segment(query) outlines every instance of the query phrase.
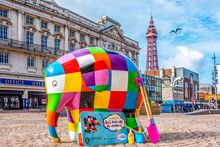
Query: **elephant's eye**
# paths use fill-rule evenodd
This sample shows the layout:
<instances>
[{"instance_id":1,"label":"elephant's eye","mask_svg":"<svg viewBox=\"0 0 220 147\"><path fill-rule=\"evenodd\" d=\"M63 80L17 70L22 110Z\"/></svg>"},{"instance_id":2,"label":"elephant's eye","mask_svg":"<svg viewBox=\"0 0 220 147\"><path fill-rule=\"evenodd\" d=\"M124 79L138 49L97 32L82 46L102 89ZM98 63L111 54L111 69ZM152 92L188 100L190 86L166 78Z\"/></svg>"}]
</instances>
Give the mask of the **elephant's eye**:
<instances>
[{"instance_id":1,"label":"elephant's eye","mask_svg":"<svg viewBox=\"0 0 220 147\"><path fill-rule=\"evenodd\" d=\"M58 85L58 83L55 79L52 83L53 88L54 87L57 87Z\"/></svg>"}]
</instances>

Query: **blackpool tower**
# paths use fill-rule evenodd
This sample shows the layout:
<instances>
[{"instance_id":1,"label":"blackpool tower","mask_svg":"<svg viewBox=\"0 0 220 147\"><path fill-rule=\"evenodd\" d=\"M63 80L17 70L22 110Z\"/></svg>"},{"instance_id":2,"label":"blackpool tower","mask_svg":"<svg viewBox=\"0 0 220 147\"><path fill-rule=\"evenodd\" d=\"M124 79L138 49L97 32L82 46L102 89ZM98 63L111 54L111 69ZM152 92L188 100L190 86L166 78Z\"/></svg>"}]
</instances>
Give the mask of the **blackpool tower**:
<instances>
[{"instance_id":1,"label":"blackpool tower","mask_svg":"<svg viewBox=\"0 0 220 147\"><path fill-rule=\"evenodd\" d=\"M146 34L147 42L147 52L146 67L146 71L153 70L158 70L159 68L158 62L157 45L157 33L154 23L153 18L151 15L150 23Z\"/></svg>"}]
</instances>

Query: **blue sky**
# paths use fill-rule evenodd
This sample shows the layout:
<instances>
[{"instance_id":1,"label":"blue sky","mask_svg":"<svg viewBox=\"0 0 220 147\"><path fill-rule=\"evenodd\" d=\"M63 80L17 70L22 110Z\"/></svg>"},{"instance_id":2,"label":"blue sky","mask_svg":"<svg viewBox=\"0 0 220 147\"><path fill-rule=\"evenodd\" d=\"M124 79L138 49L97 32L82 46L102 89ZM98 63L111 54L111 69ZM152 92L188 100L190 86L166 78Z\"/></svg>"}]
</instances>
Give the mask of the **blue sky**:
<instances>
[{"instance_id":1,"label":"blue sky","mask_svg":"<svg viewBox=\"0 0 220 147\"><path fill-rule=\"evenodd\" d=\"M213 62L211 58L215 52L216 53L217 59L217 63L220 63L220 19L220 8L219 10L220 0L214 0L211 1L205 0L134 0L55 0L59 5L94 21L96 21L102 16L106 15L120 22L125 35L139 42L141 47L140 66L141 71L145 71L146 49L147 44L145 35L149 22L151 14L153 15L154 21L159 35L157 43L158 47L159 63L160 68L169 68L173 66L180 67L184 67L197 72L200 74L200 83L211 83L212 77ZM182 27L182 32L178 35L170 35L169 32L177 27Z\"/></svg>"}]
</instances>

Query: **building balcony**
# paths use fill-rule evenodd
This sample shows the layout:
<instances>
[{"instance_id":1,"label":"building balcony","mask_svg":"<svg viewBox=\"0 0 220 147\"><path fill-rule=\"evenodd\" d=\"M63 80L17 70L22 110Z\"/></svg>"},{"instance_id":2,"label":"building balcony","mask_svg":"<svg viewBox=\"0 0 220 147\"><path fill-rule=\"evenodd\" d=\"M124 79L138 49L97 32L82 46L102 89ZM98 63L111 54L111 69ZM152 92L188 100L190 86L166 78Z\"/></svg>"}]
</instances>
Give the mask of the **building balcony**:
<instances>
[{"instance_id":1,"label":"building balcony","mask_svg":"<svg viewBox=\"0 0 220 147\"><path fill-rule=\"evenodd\" d=\"M67 51L61 50L55 50L54 48L48 47L41 47L41 45L35 44L27 44L26 42L10 39L0 39L0 49L11 49L23 52L30 52L34 53L43 54L45 55L57 57L63 55L67 53Z\"/></svg>"}]
</instances>

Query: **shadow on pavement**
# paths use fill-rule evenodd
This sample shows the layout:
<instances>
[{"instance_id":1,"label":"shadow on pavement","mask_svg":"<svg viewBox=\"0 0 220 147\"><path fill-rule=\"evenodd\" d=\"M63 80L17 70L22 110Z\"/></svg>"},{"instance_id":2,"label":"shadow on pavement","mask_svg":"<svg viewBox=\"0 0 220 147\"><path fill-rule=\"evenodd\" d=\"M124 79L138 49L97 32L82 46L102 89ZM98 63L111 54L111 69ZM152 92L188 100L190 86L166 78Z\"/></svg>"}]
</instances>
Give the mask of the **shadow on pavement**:
<instances>
[{"instance_id":1,"label":"shadow on pavement","mask_svg":"<svg viewBox=\"0 0 220 147\"><path fill-rule=\"evenodd\" d=\"M196 139L204 139L210 137L218 137L216 136L220 137L220 133L216 132L206 132L200 131L196 131L194 132L179 132L161 133L160 135L160 139L161 137L160 141L166 141L177 140Z\"/></svg>"}]
</instances>

